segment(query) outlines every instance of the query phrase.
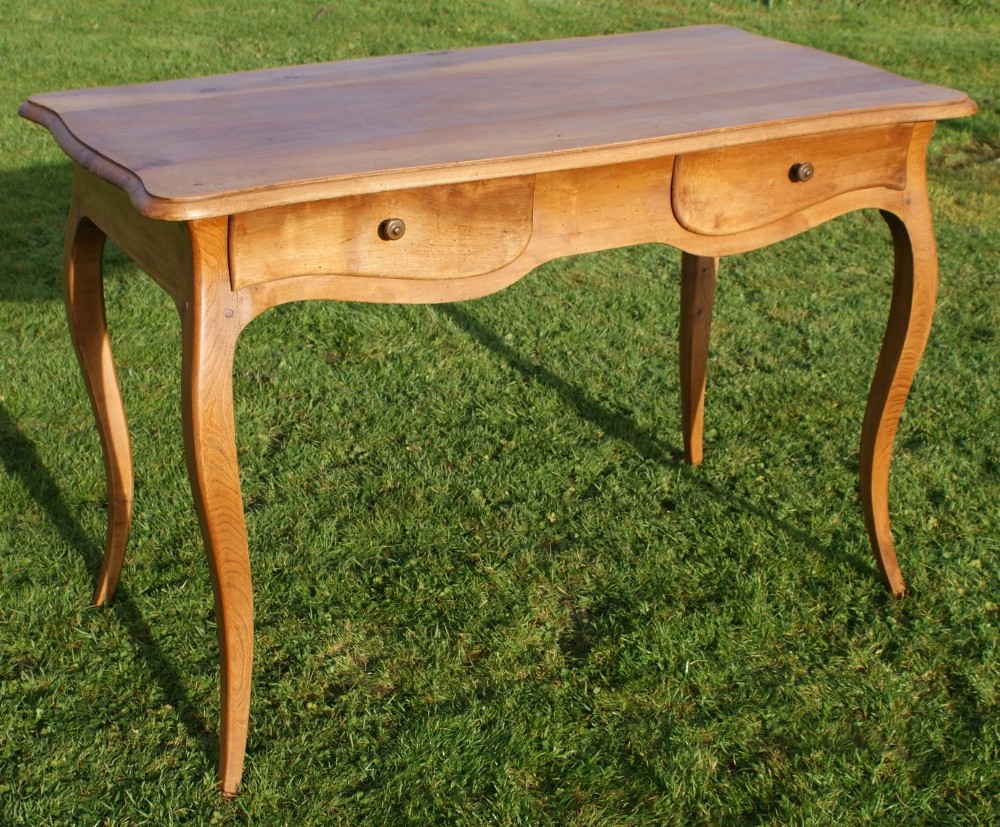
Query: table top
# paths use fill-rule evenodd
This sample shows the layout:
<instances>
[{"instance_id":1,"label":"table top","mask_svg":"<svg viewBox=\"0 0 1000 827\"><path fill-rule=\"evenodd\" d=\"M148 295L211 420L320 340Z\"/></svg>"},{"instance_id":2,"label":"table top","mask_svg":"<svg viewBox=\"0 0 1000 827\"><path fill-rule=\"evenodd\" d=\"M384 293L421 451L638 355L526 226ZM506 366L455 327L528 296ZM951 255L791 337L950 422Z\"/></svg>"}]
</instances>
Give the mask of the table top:
<instances>
[{"instance_id":1,"label":"table top","mask_svg":"<svg viewBox=\"0 0 1000 827\"><path fill-rule=\"evenodd\" d=\"M303 201L393 189L583 167L873 124L934 120L971 114L977 109L965 93L914 81L844 58L722 26L699 26L650 32L493 46L298 66L190 79L32 95L21 105L20 114L47 127L70 158L127 191L139 213L155 218L186 220Z\"/></svg>"}]
</instances>

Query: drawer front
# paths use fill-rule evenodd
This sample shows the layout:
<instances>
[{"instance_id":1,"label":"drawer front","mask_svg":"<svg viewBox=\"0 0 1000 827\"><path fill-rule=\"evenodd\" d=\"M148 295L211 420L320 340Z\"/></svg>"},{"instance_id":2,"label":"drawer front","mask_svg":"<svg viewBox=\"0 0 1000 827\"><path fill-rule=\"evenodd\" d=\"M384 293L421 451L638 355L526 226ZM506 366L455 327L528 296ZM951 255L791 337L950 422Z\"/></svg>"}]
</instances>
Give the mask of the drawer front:
<instances>
[{"instance_id":1,"label":"drawer front","mask_svg":"<svg viewBox=\"0 0 1000 827\"><path fill-rule=\"evenodd\" d=\"M841 194L876 187L903 190L906 184L906 162L912 124L890 125L731 147L679 156L675 160L671 199L676 220L687 230L703 235L720 236L758 228Z\"/></svg>"},{"instance_id":2,"label":"drawer front","mask_svg":"<svg viewBox=\"0 0 1000 827\"><path fill-rule=\"evenodd\" d=\"M487 274L511 262L523 252L531 236L534 175L347 197L266 209L235 215L230 227L230 266L233 289L292 276L335 275L417 279L454 278Z\"/></svg>"}]
</instances>

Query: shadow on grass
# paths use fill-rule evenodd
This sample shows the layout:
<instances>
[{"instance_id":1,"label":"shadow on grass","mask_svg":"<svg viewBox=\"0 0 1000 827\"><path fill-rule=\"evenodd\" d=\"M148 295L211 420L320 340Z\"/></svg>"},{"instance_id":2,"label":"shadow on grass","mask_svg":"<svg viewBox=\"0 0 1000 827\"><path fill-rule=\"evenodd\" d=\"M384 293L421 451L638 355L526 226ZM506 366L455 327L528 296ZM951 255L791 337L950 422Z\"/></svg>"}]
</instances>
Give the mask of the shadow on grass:
<instances>
[{"instance_id":1,"label":"shadow on grass","mask_svg":"<svg viewBox=\"0 0 1000 827\"><path fill-rule=\"evenodd\" d=\"M40 164L2 171L0 177L0 301L34 302L58 299L62 296L61 274L63 241L69 204L71 167L69 161L59 164Z\"/></svg>"},{"instance_id":2,"label":"shadow on grass","mask_svg":"<svg viewBox=\"0 0 1000 827\"><path fill-rule=\"evenodd\" d=\"M82 557L92 580L96 580L99 572L103 550L87 535L73 516L51 474L42 463L34 444L18 427L0 402L0 463L11 477L19 480L31 496L44 510L64 541ZM119 585L109 606L135 642L139 656L179 715L190 737L198 744L211 764L215 761L217 735L209 731L205 721L193 705L176 668L164 655L151 630L127 589Z\"/></svg>"},{"instance_id":3,"label":"shadow on grass","mask_svg":"<svg viewBox=\"0 0 1000 827\"><path fill-rule=\"evenodd\" d=\"M494 331L460 306L451 304L436 306L437 311L446 316L480 344L500 357L524 376L537 381L557 393L560 399L585 419L595 424L606 434L629 444L646 460L662 465L681 465L688 479L707 491L711 496L728 500L742 510L768 522L813 551L822 559L836 558L855 569L861 576L870 578L875 575L874 567L866 565L854 555L822 544L812 535L789 522L777 517L770 511L730 491L723 491L713 482L685 463L681 449L666 444L644 432L631 417L611 412L590 397L579 387L557 375L544 366L528 360ZM859 503L858 520L861 524L861 511Z\"/></svg>"}]
</instances>

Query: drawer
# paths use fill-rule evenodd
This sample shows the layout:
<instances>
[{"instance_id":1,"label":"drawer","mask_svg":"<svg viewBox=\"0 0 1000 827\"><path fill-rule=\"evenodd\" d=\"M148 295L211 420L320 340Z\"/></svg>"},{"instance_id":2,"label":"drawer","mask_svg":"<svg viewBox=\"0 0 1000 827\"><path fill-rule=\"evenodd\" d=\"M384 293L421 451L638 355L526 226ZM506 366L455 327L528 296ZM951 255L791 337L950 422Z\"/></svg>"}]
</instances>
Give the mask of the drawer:
<instances>
[{"instance_id":1,"label":"drawer","mask_svg":"<svg viewBox=\"0 0 1000 827\"><path fill-rule=\"evenodd\" d=\"M487 274L513 261L525 250L532 231L534 175L346 197L265 209L235 215L231 220L229 243L230 267L233 289L292 276L333 275L418 279L455 278Z\"/></svg>"},{"instance_id":2,"label":"drawer","mask_svg":"<svg viewBox=\"0 0 1000 827\"><path fill-rule=\"evenodd\" d=\"M842 194L875 187L903 190L906 184L906 162L912 124L883 126L771 141L682 155L675 159L671 195L673 211L679 224L691 232L712 236L727 235L760 227Z\"/></svg>"}]
</instances>

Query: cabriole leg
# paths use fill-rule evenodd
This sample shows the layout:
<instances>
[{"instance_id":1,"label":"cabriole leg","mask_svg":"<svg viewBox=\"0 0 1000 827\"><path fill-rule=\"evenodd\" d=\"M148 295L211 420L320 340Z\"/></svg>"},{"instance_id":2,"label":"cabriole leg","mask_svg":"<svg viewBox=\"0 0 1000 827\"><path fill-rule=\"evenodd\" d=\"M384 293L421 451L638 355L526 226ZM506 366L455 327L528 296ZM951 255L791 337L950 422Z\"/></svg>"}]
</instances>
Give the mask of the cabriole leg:
<instances>
[{"instance_id":1,"label":"cabriole leg","mask_svg":"<svg viewBox=\"0 0 1000 827\"><path fill-rule=\"evenodd\" d=\"M193 222L190 226L193 258L193 285L191 298L180 302L183 336L183 373L182 400L186 461L212 580L220 657L220 687L219 782L224 795L234 794L241 780L248 727L253 651L253 601L245 523L238 470L232 392L233 356L241 325L235 294L230 291L226 249L226 219Z\"/></svg>"},{"instance_id":2,"label":"cabriole leg","mask_svg":"<svg viewBox=\"0 0 1000 827\"><path fill-rule=\"evenodd\" d=\"M898 215L884 211L882 215L890 229L894 247L894 283L888 321L867 405L862 432L860 452L860 489L865 521L877 564L886 585L895 596L903 596L906 588L898 564L891 533L888 508L888 481L894 439L902 410L929 336L935 305L937 285L937 259L929 207L925 197L913 199L904 215Z\"/></svg>"},{"instance_id":3,"label":"cabriole leg","mask_svg":"<svg viewBox=\"0 0 1000 827\"><path fill-rule=\"evenodd\" d=\"M102 564L93 596L93 605L100 605L110 599L118 582L129 534L133 497L133 473L131 448L125 411L120 391L107 328L104 298L102 260L105 236L79 209L79 193L74 193L67 229L64 257L64 298L71 336L91 402L100 437L106 476L108 519Z\"/></svg>"}]
</instances>

